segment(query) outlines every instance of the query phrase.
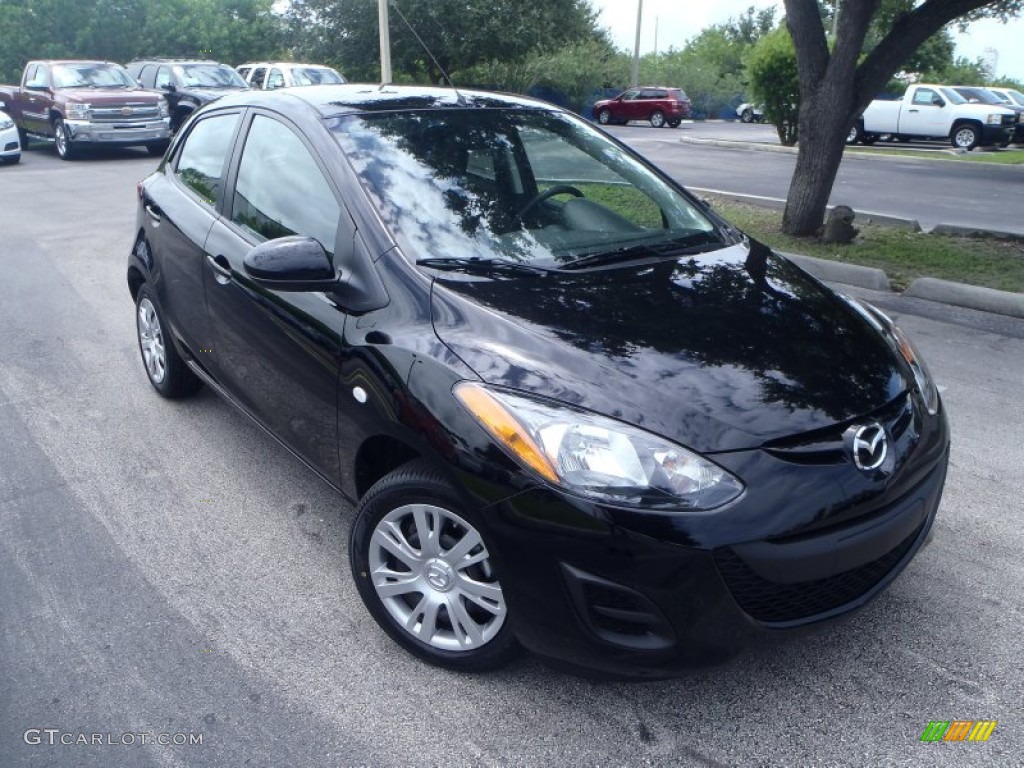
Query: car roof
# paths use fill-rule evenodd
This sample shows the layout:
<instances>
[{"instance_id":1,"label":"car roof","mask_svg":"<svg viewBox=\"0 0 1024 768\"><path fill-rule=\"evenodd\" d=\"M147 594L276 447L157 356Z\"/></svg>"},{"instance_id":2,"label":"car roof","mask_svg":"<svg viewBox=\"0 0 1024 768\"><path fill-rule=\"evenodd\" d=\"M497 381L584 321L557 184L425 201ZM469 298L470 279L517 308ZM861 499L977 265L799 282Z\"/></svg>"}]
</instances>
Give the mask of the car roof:
<instances>
[{"instance_id":1,"label":"car roof","mask_svg":"<svg viewBox=\"0 0 1024 768\"><path fill-rule=\"evenodd\" d=\"M266 67L311 67L333 69L330 65L316 63L298 62L270 62L263 61L259 62L251 62L238 65L235 69L246 67L250 68L263 66Z\"/></svg>"},{"instance_id":2,"label":"car roof","mask_svg":"<svg viewBox=\"0 0 1024 768\"><path fill-rule=\"evenodd\" d=\"M182 58L150 58L144 59L134 60L128 64L180 64L184 63L193 64L207 64L211 65L228 66L219 62L211 60L205 60Z\"/></svg>"},{"instance_id":3,"label":"car roof","mask_svg":"<svg viewBox=\"0 0 1024 768\"><path fill-rule=\"evenodd\" d=\"M32 64L46 64L50 65L67 64L104 64L122 66L117 62L105 60L79 59L40 59L30 61L25 65Z\"/></svg>"},{"instance_id":4,"label":"car roof","mask_svg":"<svg viewBox=\"0 0 1024 768\"><path fill-rule=\"evenodd\" d=\"M561 110L554 105L541 101L509 94L439 87L378 85L362 83L348 83L335 85L315 85L292 89L242 91L221 97L215 102L218 107L243 106L264 106L272 109L294 101L301 101L318 111L323 118L360 112L402 111L436 109L481 108L501 109L526 108L549 110Z\"/></svg>"}]
</instances>

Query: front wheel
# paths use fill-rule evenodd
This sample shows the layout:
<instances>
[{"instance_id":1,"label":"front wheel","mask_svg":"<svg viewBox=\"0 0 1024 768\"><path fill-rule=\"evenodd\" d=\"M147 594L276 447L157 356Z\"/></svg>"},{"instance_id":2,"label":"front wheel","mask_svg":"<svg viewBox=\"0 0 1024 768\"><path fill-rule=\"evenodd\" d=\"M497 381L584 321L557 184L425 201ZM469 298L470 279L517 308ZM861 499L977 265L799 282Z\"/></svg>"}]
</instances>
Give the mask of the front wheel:
<instances>
[{"instance_id":1,"label":"front wheel","mask_svg":"<svg viewBox=\"0 0 1024 768\"><path fill-rule=\"evenodd\" d=\"M76 153L70 139L70 135L66 125L62 119L58 118L53 122L53 129L56 149L59 157L63 160L69 160L73 159Z\"/></svg>"},{"instance_id":2,"label":"front wheel","mask_svg":"<svg viewBox=\"0 0 1024 768\"><path fill-rule=\"evenodd\" d=\"M598 114L598 122L602 125L608 125L611 121L611 112L607 109L601 109Z\"/></svg>"},{"instance_id":3,"label":"front wheel","mask_svg":"<svg viewBox=\"0 0 1024 768\"><path fill-rule=\"evenodd\" d=\"M851 128L846 138L846 145L852 145L863 139L863 131L860 124L856 123Z\"/></svg>"},{"instance_id":4,"label":"front wheel","mask_svg":"<svg viewBox=\"0 0 1024 768\"><path fill-rule=\"evenodd\" d=\"M465 508L454 488L422 460L401 466L374 485L360 501L350 540L350 563L360 596L374 619L389 636L410 653L430 663L456 671L482 671L502 666L517 654L519 647L510 627L499 574L473 511Z\"/></svg>"},{"instance_id":5,"label":"front wheel","mask_svg":"<svg viewBox=\"0 0 1024 768\"><path fill-rule=\"evenodd\" d=\"M670 128L678 128L681 123L681 119L671 119L667 121Z\"/></svg>"},{"instance_id":6,"label":"front wheel","mask_svg":"<svg viewBox=\"0 0 1024 768\"><path fill-rule=\"evenodd\" d=\"M649 120L652 127L657 128L665 127L666 121L665 116L663 112L656 110L650 116Z\"/></svg>"},{"instance_id":7,"label":"front wheel","mask_svg":"<svg viewBox=\"0 0 1024 768\"><path fill-rule=\"evenodd\" d=\"M748 108L743 110L740 116L741 122L751 124L754 120L754 114L752 108Z\"/></svg>"},{"instance_id":8,"label":"front wheel","mask_svg":"<svg viewBox=\"0 0 1024 768\"><path fill-rule=\"evenodd\" d=\"M22 150L27 150L29 147L30 138L27 132L23 128L19 126L18 129L18 133L20 145Z\"/></svg>"},{"instance_id":9,"label":"front wheel","mask_svg":"<svg viewBox=\"0 0 1024 768\"><path fill-rule=\"evenodd\" d=\"M956 148L969 151L974 149L980 142L980 132L977 127L969 124L962 124L954 127L950 137L952 146Z\"/></svg>"}]
</instances>

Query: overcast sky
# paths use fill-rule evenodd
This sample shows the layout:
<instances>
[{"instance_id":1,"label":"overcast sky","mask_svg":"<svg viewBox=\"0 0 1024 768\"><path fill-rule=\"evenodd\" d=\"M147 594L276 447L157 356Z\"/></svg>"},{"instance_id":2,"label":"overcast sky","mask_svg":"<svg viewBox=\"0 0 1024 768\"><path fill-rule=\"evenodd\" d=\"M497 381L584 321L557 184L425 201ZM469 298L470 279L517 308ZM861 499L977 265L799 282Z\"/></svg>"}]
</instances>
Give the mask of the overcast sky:
<instances>
[{"instance_id":1,"label":"overcast sky","mask_svg":"<svg viewBox=\"0 0 1024 768\"><path fill-rule=\"evenodd\" d=\"M706 27L740 14L752 5L758 8L778 5L777 19L783 15L782 2L773 3L769 0L699 0L695 2L684 2L680 0L643 0L643 23L641 33L641 53L653 51L655 47L655 22L657 18L657 49L663 51L673 46L679 49ZM966 33L954 32L957 45L957 55L974 59L991 55L985 49L993 48L997 56L997 74L1024 81L1024 20L1018 18L1004 24L988 20L971 25ZM601 12L600 23L610 30L615 44L631 51L634 45L636 28L637 0L591 0L591 4Z\"/></svg>"}]
</instances>

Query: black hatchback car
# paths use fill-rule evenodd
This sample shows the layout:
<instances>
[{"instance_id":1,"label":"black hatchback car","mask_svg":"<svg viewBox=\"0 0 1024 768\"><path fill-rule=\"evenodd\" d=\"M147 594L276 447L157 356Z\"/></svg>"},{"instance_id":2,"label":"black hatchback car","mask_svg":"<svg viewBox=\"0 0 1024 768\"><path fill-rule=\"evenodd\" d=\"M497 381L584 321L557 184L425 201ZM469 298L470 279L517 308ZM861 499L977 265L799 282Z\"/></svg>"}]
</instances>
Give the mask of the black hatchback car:
<instances>
[{"instance_id":1,"label":"black hatchback car","mask_svg":"<svg viewBox=\"0 0 1024 768\"><path fill-rule=\"evenodd\" d=\"M822 623L861 607L891 583L925 542L939 505L948 460L949 432L935 383L913 346L888 317L867 304L835 293L791 263L738 231L629 149L573 115L534 100L445 89L345 85L229 95L198 111L180 132L157 171L139 184L138 222L127 273L145 370L153 387L166 398L190 395L205 383L248 415L357 506L350 538L350 568L366 606L385 632L418 657L451 668L477 671L504 663L521 646L562 664L611 674L656 676L727 659L757 637Z\"/></svg>"}]
</instances>

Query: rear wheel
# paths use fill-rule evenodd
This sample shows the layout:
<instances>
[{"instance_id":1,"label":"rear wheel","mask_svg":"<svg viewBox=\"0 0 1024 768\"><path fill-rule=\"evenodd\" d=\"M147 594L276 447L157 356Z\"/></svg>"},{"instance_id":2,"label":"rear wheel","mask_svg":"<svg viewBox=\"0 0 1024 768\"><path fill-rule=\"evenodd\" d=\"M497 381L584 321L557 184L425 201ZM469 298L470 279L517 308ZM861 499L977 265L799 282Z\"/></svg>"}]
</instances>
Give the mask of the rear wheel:
<instances>
[{"instance_id":1,"label":"rear wheel","mask_svg":"<svg viewBox=\"0 0 1024 768\"><path fill-rule=\"evenodd\" d=\"M374 485L360 501L350 540L350 562L359 593L372 616L388 635L412 654L435 665L458 671L482 671L506 664L520 649L510 628L498 573L473 511L465 508L455 490L424 461L416 461L398 468Z\"/></svg>"},{"instance_id":2,"label":"rear wheel","mask_svg":"<svg viewBox=\"0 0 1024 768\"><path fill-rule=\"evenodd\" d=\"M162 311L155 296L148 285L143 284L138 291L136 302L136 322L138 343L146 372L151 384L158 393L167 398L178 398L190 396L200 389L201 382L179 355L169 334Z\"/></svg>"},{"instance_id":3,"label":"rear wheel","mask_svg":"<svg viewBox=\"0 0 1024 768\"><path fill-rule=\"evenodd\" d=\"M671 119L667 121L670 128L678 128L681 123L681 119Z\"/></svg>"},{"instance_id":4,"label":"rear wheel","mask_svg":"<svg viewBox=\"0 0 1024 768\"><path fill-rule=\"evenodd\" d=\"M954 127L950 136L952 147L969 151L974 149L980 142L980 131L976 126L969 124L961 124Z\"/></svg>"},{"instance_id":5,"label":"rear wheel","mask_svg":"<svg viewBox=\"0 0 1024 768\"><path fill-rule=\"evenodd\" d=\"M75 158L76 152L71 142L69 133L66 125L61 118L56 118L53 123L53 129L56 149L59 157L64 160L70 160Z\"/></svg>"},{"instance_id":6,"label":"rear wheel","mask_svg":"<svg viewBox=\"0 0 1024 768\"><path fill-rule=\"evenodd\" d=\"M859 123L855 123L851 128L846 138L846 145L852 145L863 139L863 131L861 126Z\"/></svg>"},{"instance_id":7,"label":"rear wheel","mask_svg":"<svg viewBox=\"0 0 1024 768\"><path fill-rule=\"evenodd\" d=\"M754 120L754 114L752 108L745 108L740 115L740 118L743 123L752 123Z\"/></svg>"},{"instance_id":8,"label":"rear wheel","mask_svg":"<svg viewBox=\"0 0 1024 768\"><path fill-rule=\"evenodd\" d=\"M664 113L659 110L655 110L650 116L649 120L652 127L659 128L666 126L666 121Z\"/></svg>"}]
</instances>

